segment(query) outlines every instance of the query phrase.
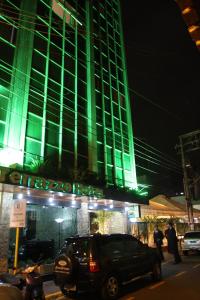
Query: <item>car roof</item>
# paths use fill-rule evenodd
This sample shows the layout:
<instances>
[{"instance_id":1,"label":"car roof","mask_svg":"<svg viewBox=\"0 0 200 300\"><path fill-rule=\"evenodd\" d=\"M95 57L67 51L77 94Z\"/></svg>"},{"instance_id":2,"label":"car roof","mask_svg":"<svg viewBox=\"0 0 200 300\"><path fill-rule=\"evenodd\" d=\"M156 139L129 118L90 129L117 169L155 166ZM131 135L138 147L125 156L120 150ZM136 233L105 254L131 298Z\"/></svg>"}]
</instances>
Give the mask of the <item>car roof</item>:
<instances>
[{"instance_id":1,"label":"car roof","mask_svg":"<svg viewBox=\"0 0 200 300\"><path fill-rule=\"evenodd\" d=\"M80 235L82 236L77 235L66 238L66 240L73 239L93 239L110 238L135 238L132 235L120 233L107 234L103 234L97 233L98 234L88 235Z\"/></svg>"}]
</instances>

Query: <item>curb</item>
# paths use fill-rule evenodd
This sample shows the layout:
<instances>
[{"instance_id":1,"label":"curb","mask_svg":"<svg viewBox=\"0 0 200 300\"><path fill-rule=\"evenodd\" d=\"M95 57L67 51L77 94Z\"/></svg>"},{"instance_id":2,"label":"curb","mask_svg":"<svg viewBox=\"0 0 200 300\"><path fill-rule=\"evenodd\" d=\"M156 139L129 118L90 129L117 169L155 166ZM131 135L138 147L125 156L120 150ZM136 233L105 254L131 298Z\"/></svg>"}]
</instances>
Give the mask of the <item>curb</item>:
<instances>
[{"instance_id":1,"label":"curb","mask_svg":"<svg viewBox=\"0 0 200 300\"><path fill-rule=\"evenodd\" d=\"M62 292L58 291L60 292L57 292L45 295L45 300L53 300L57 299L57 297L63 296Z\"/></svg>"}]
</instances>

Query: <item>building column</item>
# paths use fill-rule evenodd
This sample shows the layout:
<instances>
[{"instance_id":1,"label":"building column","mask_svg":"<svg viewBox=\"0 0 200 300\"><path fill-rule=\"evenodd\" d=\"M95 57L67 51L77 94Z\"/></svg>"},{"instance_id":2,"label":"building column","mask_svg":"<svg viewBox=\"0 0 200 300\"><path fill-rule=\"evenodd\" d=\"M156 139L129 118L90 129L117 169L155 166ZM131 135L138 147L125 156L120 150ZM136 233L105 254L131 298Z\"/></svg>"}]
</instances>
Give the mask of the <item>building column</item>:
<instances>
[{"instance_id":1,"label":"building column","mask_svg":"<svg viewBox=\"0 0 200 300\"><path fill-rule=\"evenodd\" d=\"M128 221L128 214L126 210L123 214L123 219L124 223L123 221L124 225L124 233L128 234L129 230Z\"/></svg>"},{"instance_id":2,"label":"building column","mask_svg":"<svg viewBox=\"0 0 200 300\"><path fill-rule=\"evenodd\" d=\"M0 192L0 238L1 236L0 245L0 273L2 272L6 272L8 268L8 258L9 240L9 234L10 230L9 225L10 219L11 203L13 198L13 194L11 193L4 192Z\"/></svg>"},{"instance_id":3,"label":"building column","mask_svg":"<svg viewBox=\"0 0 200 300\"><path fill-rule=\"evenodd\" d=\"M77 234L80 235L86 235L90 233L90 223L89 219L88 204L86 203L82 203L81 206L81 208L77 210Z\"/></svg>"},{"instance_id":4,"label":"building column","mask_svg":"<svg viewBox=\"0 0 200 300\"><path fill-rule=\"evenodd\" d=\"M19 28L17 33L15 53L12 72L12 77L10 87L9 103L7 111L6 124L4 140L4 144L6 148L9 163L7 165L16 164L23 165L24 155L24 148L27 117L29 89L32 59L33 50L34 34L37 0L28 1L22 0L20 9L21 9L19 17Z\"/></svg>"},{"instance_id":5,"label":"building column","mask_svg":"<svg viewBox=\"0 0 200 300\"><path fill-rule=\"evenodd\" d=\"M86 9L87 13L86 22L86 41L87 73L87 101L88 129L88 169L91 171L96 173L98 171L97 162L97 140L96 117L96 110L95 87L94 64L94 49L93 51L94 46L92 41L93 39L92 18L92 8L91 1L87 0L86 3Z\"/></svg>"}]
</instances>

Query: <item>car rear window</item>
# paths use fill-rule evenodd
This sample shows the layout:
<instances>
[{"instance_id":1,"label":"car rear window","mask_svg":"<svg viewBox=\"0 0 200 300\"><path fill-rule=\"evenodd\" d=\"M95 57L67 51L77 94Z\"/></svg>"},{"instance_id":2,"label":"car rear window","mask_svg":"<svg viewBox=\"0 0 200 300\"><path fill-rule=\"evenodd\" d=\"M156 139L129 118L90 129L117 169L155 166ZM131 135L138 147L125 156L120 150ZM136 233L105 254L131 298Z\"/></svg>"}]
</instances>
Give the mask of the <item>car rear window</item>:
<instances>
[{"instance_id":1,"label":"car rear window","mask_svg":"<svg viewBox=\"0 0 200 300\"><path fill-rule=\"evenodd\" d=\"M113 257L111 258L119 257L123 255L125 249L124 246L123 240L119 239L102 239L101 243L100 244L100 250L103 254L104 255L108 257Z\"/></svg>"},{"instance_id":2,"label":"car rear window","mask_svg":"<svg viewBox=\"0 0 200 300\"><path fill-rule=\"evenodd\" d=\"M72 255L72 254L78 257L85 257L89 255L89 240L87 239L67 239L61 251L61 252L66 254L67 255Z\"/></svg>"},{"instance_id":3,"label":"car rear window","mask_svg":"<svg viewBox=\"0 0 200 300\"><path fill-rule=\"evenodd\" d=\"M184 238L187 239L200 239L200 232L189 232L185 234Z\"/></svg>"}]
</instances>

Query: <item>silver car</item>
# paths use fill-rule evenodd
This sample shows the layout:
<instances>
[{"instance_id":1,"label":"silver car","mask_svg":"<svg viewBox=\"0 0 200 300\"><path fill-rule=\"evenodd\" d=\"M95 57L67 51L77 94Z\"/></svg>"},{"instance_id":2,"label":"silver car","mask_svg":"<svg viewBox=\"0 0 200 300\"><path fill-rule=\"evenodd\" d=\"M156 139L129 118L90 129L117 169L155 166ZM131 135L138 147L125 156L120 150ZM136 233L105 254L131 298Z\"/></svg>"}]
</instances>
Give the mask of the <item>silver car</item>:
<instances>
[{"instance_id":1,"label":"silver car","mask_svg":"<svg viewBox=\"0 0 200 300\"><path fill-rule=\"evenodd\" d=\"M182 250L184 255L188 255L189 252L196 251L200 251L200 231L190 231L185 233L184 238L182 242Z\"/></svg>"}]
</instances>

